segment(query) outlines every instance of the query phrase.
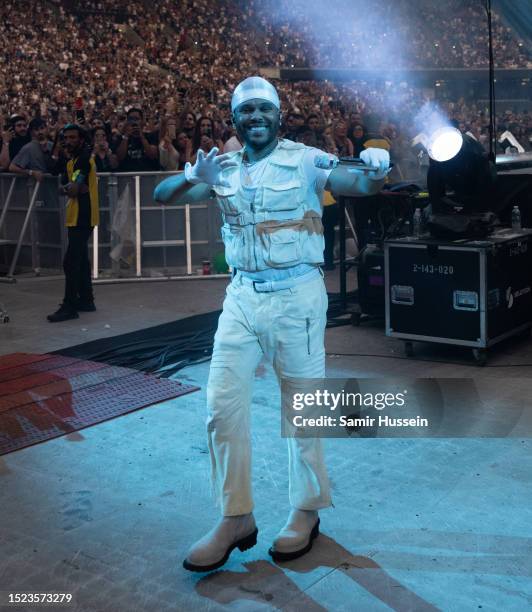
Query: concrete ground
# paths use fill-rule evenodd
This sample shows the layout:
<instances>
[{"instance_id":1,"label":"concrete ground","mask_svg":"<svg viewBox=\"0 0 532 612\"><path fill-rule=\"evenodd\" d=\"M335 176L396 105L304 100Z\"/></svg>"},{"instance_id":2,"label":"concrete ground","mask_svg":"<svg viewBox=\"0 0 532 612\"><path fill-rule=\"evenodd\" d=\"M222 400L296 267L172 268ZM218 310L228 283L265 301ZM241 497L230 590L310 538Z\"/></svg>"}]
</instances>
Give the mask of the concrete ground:
<instances>
[{"instance_id":1,"label":"concrete ground","mask_svg":"<svg viewBox=\"0 0 532 612\"><path fill-rule=\"evenodd\" d=\"M468 350L417 344L415 359L405 359L401 342L386 337L378 323L368 323L359 328L347 326L326 331L328 377L433 377L471 379L488 415L509 422L522 410L521 421L508 437L497 439L329 439L325 441L335 506L321 513L322 533L309 554L293 562L275 565L266 552L288 513L286 447L280 436L279 395L271 368L266 363L258 367L253 404L254 481L259 542L244 554L235 550L223 570L205 575L187 573L180 565L189 545L211 528L218 516L210 495L208 454L204 432L206 363L183 369L175 378L200 385L202 391L150 407L87 429L0 457L0 610L7 609L7 593L56 592L73 593L75 602L65 610L122 612L180 610L378 611L383 610L532 610L532 459L530 433L531 366L532 362L532 342L524 340L509 342L493 350L487 368L475 367ZM57 307L63 280L22 278L16 285L0 284L0 299L12 319L0 328L0 353L50 351L220 308L225 286L223 279L105 285L96 288L98 312L82 314L79 320L51 325L44 318ZM327 283L333 289L337 280L332 276Z\"/></svg>"}]
</instances>

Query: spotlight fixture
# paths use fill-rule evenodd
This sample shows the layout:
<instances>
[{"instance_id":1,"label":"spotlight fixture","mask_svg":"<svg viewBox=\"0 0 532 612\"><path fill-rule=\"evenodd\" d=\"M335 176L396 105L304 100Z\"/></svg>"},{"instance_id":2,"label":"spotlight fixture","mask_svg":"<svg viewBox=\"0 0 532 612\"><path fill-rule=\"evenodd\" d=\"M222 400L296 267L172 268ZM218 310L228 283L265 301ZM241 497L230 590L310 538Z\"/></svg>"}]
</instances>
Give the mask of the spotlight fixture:
<instances>
[{"instance_id":1,"label":"spotlight fixture","mask_svg":"<svg viewBox=\"0 0 532 612\"><path fill-rule=\"evenodd\" d=\"M427 185L432 205L433 213L439 213L450 212L450 208L457 206L461 208L464 213L473 213L493 210L493 198L495 194L496 171L495 166L489 159L482 146L476 139L467 134L463 134L456 128L450 126L437 129L430 137L427 148L430 160L427 178Z\"/></svg>"},{"instance_id":2,"label":"spotlight fixture","mask_svg":"<svg viewBox=\"0 0 532 612\"><path fill-rule=\"evenodd\" d=\"M463 144L463 137L460 131L456 128L450 126L446 126L438 129L430 136L427 149L430 158L437 162L444 162L450 160L458 154Z\"/></svg>"}]
</instances>

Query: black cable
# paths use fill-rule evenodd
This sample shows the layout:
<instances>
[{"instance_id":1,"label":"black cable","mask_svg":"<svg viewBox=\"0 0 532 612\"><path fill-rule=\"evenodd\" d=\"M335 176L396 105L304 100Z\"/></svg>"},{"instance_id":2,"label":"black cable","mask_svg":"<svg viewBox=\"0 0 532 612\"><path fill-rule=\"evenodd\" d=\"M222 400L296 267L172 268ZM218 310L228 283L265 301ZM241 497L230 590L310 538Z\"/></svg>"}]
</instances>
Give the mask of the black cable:
<instances>
[{"instance_id":1,"label":"black cable","mask_svg":"<svg viewBox=\"0 0 532 612\"><path fill-rule=\"evenodd\" d=\"M111 365L121 367L128 367L151 373L162 378L168 378L187 366L206 362L211 359L214 340L215 325L206 329L190 333L180 334L176 337L169 336L159 340L143 340L83 357L86 359L105 362ZM407 360L411 362L418 362L439 363L473 367L477 369L478 365L454 361L406 357L367 353L349 353L327 352L326 356L367 357ZM351 324L350 316L341 310L341 300L339 294L329 294L330 308L328 312L327 328L332 328ZM532 367L528 362L521 364L487 365L483 367L500 368ZM356 298L356 290L347 295L352 299Z\"/></svg>"},{"instance_id":2,"label":"black cable","mask_svg":"<svg viewBox=\"0 0 532 612\"><path fill-rule=\"evenodd\" d=\"M111 365L121 367L128 367L151 373L158 376L166 378L188 365L203 362L211 358L215 328L213 326L206 329L189 333L180 334L176 337L169 336L159 340L146 339L133 342L103 351L84 356L85 359L105 362Z\"/></svg>"}]
</instances>

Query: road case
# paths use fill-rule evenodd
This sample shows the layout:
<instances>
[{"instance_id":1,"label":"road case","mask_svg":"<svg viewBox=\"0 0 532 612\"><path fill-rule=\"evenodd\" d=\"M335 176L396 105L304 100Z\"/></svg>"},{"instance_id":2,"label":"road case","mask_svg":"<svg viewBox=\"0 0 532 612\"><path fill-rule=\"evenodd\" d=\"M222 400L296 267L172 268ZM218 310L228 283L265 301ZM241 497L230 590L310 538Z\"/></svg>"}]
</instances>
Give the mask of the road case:
<instances>
[{"instance_id":1,"label":"road case","mask_svg":"<svg viewBox=\"0 0 532 612\"><path fill-rule=\"evenodd\" d=\"M416 238L410 237L387 240L385 244L385 311L387 336L404 339L406 354L412 354L414 340L471 347L478 362L482 364L486 362L486 348L512 335L529 332L532 322L532 230L525 229L517 231L508 228L499 230L483 240L464 239L453 241L444 241L426 237Z\"/></svg>"}]
</instances>

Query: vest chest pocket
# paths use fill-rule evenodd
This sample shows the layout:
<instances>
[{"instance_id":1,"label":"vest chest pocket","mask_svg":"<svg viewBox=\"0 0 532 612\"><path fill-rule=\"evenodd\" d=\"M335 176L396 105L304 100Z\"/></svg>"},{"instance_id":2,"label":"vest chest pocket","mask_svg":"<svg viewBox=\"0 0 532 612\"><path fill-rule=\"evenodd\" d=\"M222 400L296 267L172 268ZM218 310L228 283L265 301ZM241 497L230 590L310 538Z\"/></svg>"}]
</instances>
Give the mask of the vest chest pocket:
<instances>
[{"instance_id":1,"label":"vest chest pocket","mask_svg":"<svg viewBox=\"0 0 532 612\"><path fill-rule=\"evenodd\" d=\"M221 227L225 251L225 257L228 264L237 268L248 269L249 262L252 252L252 241L246 239L246 231L244 227L226 224Z\"/></svg>"},{"instance_id":2,"label":"vest chest pocket","mask_svg":"<svg viewBox=\"0 0 532 612\"><path fill-rule=\"evenodd\" d=\"M262 208L266 211L277 211L292 210L298 208L300 204L300 194L301 184L299 180L293 180L274 184L265 184L262 191Z\"/></svg>"},{"instance_id":3,"label":"vest chest pocket","mask_svg":"<svg viewBox=\"0 0 532 612\"><path fill-rule=\"evenodd\" d=\"M286 266L292 264L296 264L300 259L301 254L300 243L300 237L299 232L292 229L280 229L276 231L266 234L268 259L267 264L273 266Z\"/></svg>"},{"instance_id":4,"label":"vest chest pocket","mask_svg":"<svg viewBox=\"0 0 532 612\"><path fill-rule=\"evenodd\" d=\"M238 213L238 202L237 187L233 183L229 187L216 185L213 188L216 194L218 204L222 211L222 212L233 215Z\"/></svg>"}]
</instances>

